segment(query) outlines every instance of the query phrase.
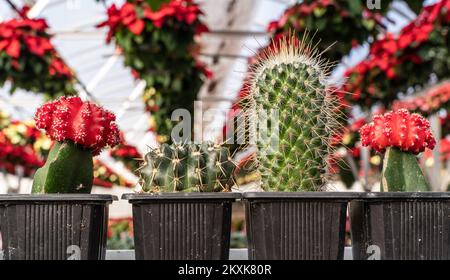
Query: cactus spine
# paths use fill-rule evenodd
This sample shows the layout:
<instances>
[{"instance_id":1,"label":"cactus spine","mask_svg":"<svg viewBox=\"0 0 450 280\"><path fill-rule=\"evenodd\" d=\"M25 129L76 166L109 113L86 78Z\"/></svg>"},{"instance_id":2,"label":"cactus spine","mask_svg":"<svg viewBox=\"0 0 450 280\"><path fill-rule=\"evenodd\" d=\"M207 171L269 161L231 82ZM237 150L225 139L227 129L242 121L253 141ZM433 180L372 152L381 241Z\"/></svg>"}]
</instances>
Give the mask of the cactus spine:
<instances>
[{"instance_id":1,"label":"cactus spine","mask_svg":"<svg viewBox=\"0 0 450 280\"><path fill-rule=\"evenodd\" d=\"M338 126L338 113L337 106L326 83L329 68L326 62L321 60L316 50L306 43L305 38L301 41L293 37L283 39L265 52L253 70L253 78L250 95L244 101L243 106L249 113L251 118L257 118L258 126L256 138L257 154L257 163L263 189L274 191L318 191L324 186L327 157L331 149L330 142L331 136ZM273 111L278 119L269 117L268 122L272 130L270 136L262 138L261 125L261 115L273 115Z\"/></svg>"},{"instance_id":2,"label":"cactus spine","mask_svg":"<svg viewBox=\"0 0 450 280\"><path fill-rule=\"evenodd\" d=\"M153 149L145 155L143 166L139 169L141 184L143 191L155 193L160 192L223 192L230 191L233 184L233 174L235 169L235 165L230 156L228 148L210 143L205 143L201 144L162 144L160 147Z\"/></svg>"}]
</instances>

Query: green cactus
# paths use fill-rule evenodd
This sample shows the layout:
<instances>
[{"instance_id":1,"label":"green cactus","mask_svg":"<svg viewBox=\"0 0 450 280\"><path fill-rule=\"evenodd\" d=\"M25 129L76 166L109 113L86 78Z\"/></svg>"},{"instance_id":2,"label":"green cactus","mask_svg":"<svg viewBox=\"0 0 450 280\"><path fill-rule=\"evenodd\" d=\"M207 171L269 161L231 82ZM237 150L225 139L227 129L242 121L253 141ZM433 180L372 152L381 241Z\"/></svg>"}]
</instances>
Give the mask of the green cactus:
<instances>
[{"instance_id":1,"label":"green cactus","mask_svg":"<svg viewBox=\"0 0 450 280\"><path fill-rule=\"evenodd\" d=\"M38 169L35 175L32 188L32 193L90 193L93 185L93 156L91 151L80 147L68 141L66 142L56 142L50 152L46 163L42 168Z\"/></svg>"},{"instance_id":2,"label":"green cactus","mask_svg":"<svg viewBox=\"0 0 450 280\"><path fill-rule=\"evenodd\" d=\"M210 143L204 143L202 144L162 144L161 147L153 149L148 153L144 157L145 162L139 170L142 189L146 192L225 192L230 191L233 184L233 174L235 169L235 165L230 156L228 148Z\"/></svg>"},{"instance_id":3,"label":"green cactus","mask_svg":"<svg viewBox=\"0 0 450 280\"><path fill-rule=\"evenodd\" d=\"M336 104L326 83L328 68L325 62L318 59L315 51L309 46L292 37L282 40L276 49L270 47L260 60L258 65L253 69L253 80L249 97L244 102L243 107L250 112L252 118L257 118L258 127L256 140L258 168L261 179L262 188L267 191L319 191L324 185L331 137L338 125L339 113ZM270 131L261 130L261 122L267 121Z\"/></svg>"},{"instance_id":4,"label":"green cactus","mask_svg":"<svg viewBox=\"0 0 450 280\"><path fill-rule=\"evenodd\" d=\"M428 191L432 190L418 163L417 156L411 153L401 151L397 148L389 147L386 151L383 164L382 177L382 186L381 191L385 192L400 191L407 192Z\"/></svg>"}]
</instances>

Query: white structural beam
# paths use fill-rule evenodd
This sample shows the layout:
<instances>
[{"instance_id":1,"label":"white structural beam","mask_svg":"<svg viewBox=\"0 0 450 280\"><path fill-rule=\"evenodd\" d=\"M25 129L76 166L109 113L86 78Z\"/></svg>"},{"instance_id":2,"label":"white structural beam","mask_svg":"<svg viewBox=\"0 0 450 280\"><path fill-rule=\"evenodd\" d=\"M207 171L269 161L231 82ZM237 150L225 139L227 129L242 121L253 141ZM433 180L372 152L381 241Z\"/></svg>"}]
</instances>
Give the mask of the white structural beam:
<instances>
[{"instance_id":1,"label":"white structural beam","mask_svg":"<svg viewBox=\"0 0 450 280\"><path fill-rule=\"evenodd\" d=\"M142 93L145 89L146 85L146 82L142 80L143 81L139 81L139 82L133 90L127 99L124 103L120 110L116 115L117 121L118 121L124 116L126 112L130 107L132 102L136 100Z\"/></svg>"},{"instance_id":2,"label":"white structural beam","mask_svg":"<svg viewBox=\"0 0 450 280\"><path fill-rule=\"evenodd\" d=\"M50 2L50 0L38 0L28 12L27 15L30 18L34 18L38 16L45 8Z\"/></svg>"}]
</instances>

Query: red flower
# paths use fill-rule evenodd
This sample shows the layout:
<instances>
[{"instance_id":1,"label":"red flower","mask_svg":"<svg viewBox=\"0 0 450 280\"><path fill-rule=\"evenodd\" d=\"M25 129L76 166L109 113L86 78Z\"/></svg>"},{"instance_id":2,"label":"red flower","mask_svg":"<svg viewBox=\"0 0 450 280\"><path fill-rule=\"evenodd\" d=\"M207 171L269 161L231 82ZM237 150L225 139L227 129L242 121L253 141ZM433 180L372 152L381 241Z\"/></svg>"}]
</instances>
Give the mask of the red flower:
<instances>
[{"instance_id":1,"label":"red flower","mask_svg":"<svg viewBox=\"0 0 450 280\"><path fill-rule=\"evenodd\" d=\"M440 143L440 147L439 152L441 153L443 160L450 160L450 139L448 138L443 138Z\"/></svg>"},{"instance_id":2,"label":"red flower","mask_svg":"<svg viewBox=\"0 0 450 280\"><path fill-rule=\"evenodd\" d=\"M73 78L73 74L69 67L59 58L57 57L53 57L51 61L50 67L49 70L50 75L55 76L65 76L69 78Z\"/></svg>"},{"instance_id":3,"label":"red flower","mask_svg":"<svg viewBox=\"0 0 450 280\"><path fill-rule=\"evenodd\" d=\"M209 28L206 25L202 23L201 23L197 25L195 29L195 34L198 35L202 34L203 33L209 32Z\"/></svg>"},{"instance_id":4,"label":"red flower","mask_svg":"<svg viewBox=\"0 0 450 280\"><path fill-rule=\"evenodd\" d=\"M108 9L108 19L96 26L99 27L109 26L109 30L106 41L109 42L114 34L121 25L126 26L132 33L136 35L140 35L144 29L145 25L144 21L138 17L135 9L135 5L130 3L126 3L119 9L121 10L117 9L116 5L112 4Z\"/></svg>"},{"instance_id":5,"label":"red flower","mask_svg":"<svg viewBox=\"0 0 450 280\"><path fill-rule=\"evenodd\" d=\"M388 112L384 115L377 115L373 117L373 122L365 125L360 130L362 145L365 146L370 146L379 152L384 152L387 147L396 147L403 151L407 151L416 154L423 152L425 148L434 149L436 142L431 131L429 121L417 114L410 114L407 110L401 109L402 110Z\"/></svg>"},{"instance_id":6,"label":"red flower","mask_svg":"<svg viewBox=\"0 0 450 280\"><path fill-rule=\"evenodd\" d=\"M149 6L144 11L144 17L150 19L156 27L161 28L167 18L174 17L179 21L191 25L196 22L200 14L202 13L198 5L189 0L173 0L168 3L163 3L157 11L153 11Z\"/></svg>"},{"instance_id":7,"label":"red flower","mask_svg":"<svg viewBox=\"0 0 450 280\"><path fill-rule=\"evenodd\" d=\"M203 62L197 61L196 63L196 67L204 74L207 79L212 79L214 77L214 73L206 67L206 66Z\"/></svg>"},{"instance_id":8,"label":"red flower","mask_svg":"<svg viewBox=\"0 0 450 280\"><path fill-rule=\"evenodd\" d=\"M269 32L273 32L277 30L279 26L278 23L278 21L274 21L270 22L267 28L268 33Z\"/></svg>"},{"instance_id":9,"label":"red flower","mask_svg":"<svg viewBox=\"0 0 450 280\"><path fill-rule=\"evenodd\" d=\"M120 12L120 16L123 24L128 27L128 28L132 33L136 35L140 35L142 32L145 26L144 21L143 21L137 17L136 9L134 5L130 3L125 3L123 7L121 8Z\"/></svg>"},{"instance_id":10,"label":"red flower","mask_svg":"<svg viewBox=\"0 0 450 280\"><path fill-rule=\"evenodd\" d=\"M97 105L89 102L84 102L78 97L61 97L60 99L45 104L37 110L35 119L37 128L46 130L46 134L52 139L56 141L65 141L69 140L86 148L91 149L94 155L98 155L105 146L113 147L120 143L120 139L118 127L115 123L115 115L112 113L103 109Z\"/></svg>"},{"instance_id":11,"label":"red flower","mask_svg":"<svg viewBox=\"0 0 450 280\"><path fill-rule=\"evenodd\" d=\"M25 44L27 49L32 53L41 56L47 53L55 51L50 42L48 34L45 33L48 26L45 20L41 19L32 19L24 18L22 19L14 19L0 23L0 51L6 50L4 51L13 58L19 58L23 44Z\"/></svg>"}]
</instances>

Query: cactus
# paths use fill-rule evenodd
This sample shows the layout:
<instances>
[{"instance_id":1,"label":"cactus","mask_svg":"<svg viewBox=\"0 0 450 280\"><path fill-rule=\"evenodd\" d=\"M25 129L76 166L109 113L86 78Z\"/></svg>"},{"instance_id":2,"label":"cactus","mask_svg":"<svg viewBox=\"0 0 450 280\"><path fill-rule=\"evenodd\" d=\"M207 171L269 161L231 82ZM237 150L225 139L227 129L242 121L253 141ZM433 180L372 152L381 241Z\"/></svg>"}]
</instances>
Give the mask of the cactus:
<instances>
[{"instance_id":1,"label":"cactus","mask_svg":"<svg viewBox=\"0 0 450 280\"><path fill-rule=\"evenodd\" d=\"M92 151L81 149L72 143L64 143L56 142L54 146L52 147L45 165L36 171L33 182L32 193L90 193L93 183L93 160Z\"/></svg>"},{"instance_id":2,"label":"cactus","mask_svg":"<svg viewBox=\"0 0 450 280\"><path fill-rule=\"evenodd\" d=\"M90 102L83 102L79 97L61 98L55 101L45 104L36 111L36 127L45 130L47 135L55 142L43 167L37 170L33 182L32 193L90 193L93 183L93 156L98 155L105 146L116 146L120 141L120 136L113 114Z\"/></svg>"},{"instance_id":3,"label":"cactus","mask_svg":"<svg viewBox=\"0 0 450 280\"><path fill-rule=\"evenodd\" d=\"M293 37L282 39L271 47L263 54L253 70L253 78L250 93L243 101L242 107L248 112L251 119L258 119L258 126L264 118L264 114L275 116L278 120L268 118L272 129L270 136L265 138L260 127L251 136L256 137L257 155L257 167L260 174L263 190L292 191L316 191L321 189L326 181L327 158L331 148L331 136L338 127L338 117L337 104L326 82L329 66L306 41L306 37L301 41Z\"/></svg>"},{"instance_id":4,"label":"cactus","mask_svg":"<svg viewBox=\"0 0 450 280\"><path fill-rule=\"evenodd\" d=\"M430 186L420 168L416 155L422 152L427 148L434 149L436 142L431 131L429 122L421 116L417 114L410 114L405 108L397 111L389 112L384 115L377 115L373 117L373 122L367 124L361 128L360 133L363 146L369 146L381 153L385 152L382 174L382 191L430 191Z\"/></svg>"},{"instance_id":5,"label":"cactus","mask_svg":"<svg viewBox=\"0 0 450 280\"><path fill-rule=\"evenodd\" d=\"M144 156L144 163L139 170L142 189L146 192L158 193L159 192L225 192L230 191L233 184L233 174L235 169L235 165L230 156L228 148L210 143L205 143L201 144L163 144L158 148L153 149Z\"/></svg>"}]
</instances>

